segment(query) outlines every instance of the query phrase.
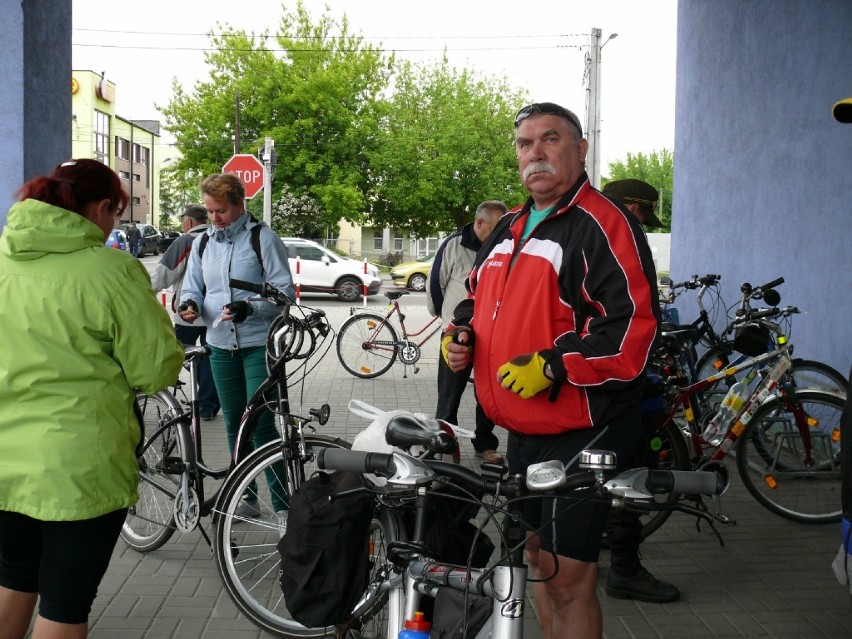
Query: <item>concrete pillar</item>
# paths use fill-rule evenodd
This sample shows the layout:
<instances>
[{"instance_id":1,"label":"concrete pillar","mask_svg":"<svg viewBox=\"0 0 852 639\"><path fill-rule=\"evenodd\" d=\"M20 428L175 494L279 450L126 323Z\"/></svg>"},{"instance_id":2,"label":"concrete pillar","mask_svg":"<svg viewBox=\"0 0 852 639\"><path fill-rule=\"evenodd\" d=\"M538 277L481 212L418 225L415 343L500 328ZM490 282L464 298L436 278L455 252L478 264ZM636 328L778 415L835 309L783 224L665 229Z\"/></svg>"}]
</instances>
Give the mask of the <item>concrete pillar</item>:
<instances>
[{"instance_id":1,"label":"concrete pillar","mask_svg":"<svg viewBox=\"0 0 852 639\"><path fill-rule=\"evenodd\" d=\"M49 3L37 0L0 0L0 43L0 66L4 71L4 85L0 93L0 220L0 229L5 226L8 209L15 200L15 193L24 182L49 170L71 156L71 101L70 84L72 64L71 49L72 0L53 0Z\"/></svg>"}]
</instances>

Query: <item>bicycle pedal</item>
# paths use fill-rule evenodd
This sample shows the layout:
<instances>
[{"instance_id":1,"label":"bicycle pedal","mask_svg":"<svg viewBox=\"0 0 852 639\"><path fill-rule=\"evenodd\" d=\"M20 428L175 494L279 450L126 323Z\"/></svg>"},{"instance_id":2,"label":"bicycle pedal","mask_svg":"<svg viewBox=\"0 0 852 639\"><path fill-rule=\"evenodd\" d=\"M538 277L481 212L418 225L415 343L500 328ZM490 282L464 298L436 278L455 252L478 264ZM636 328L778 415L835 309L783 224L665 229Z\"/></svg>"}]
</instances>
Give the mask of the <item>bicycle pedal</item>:
<instances>
[{"instance_id":1,"label":"bicycle pedal","mask_svg":"<svg viewBox=\"0 0 852 639\"><path fill-rule=\"evenodd\" d=\"M416 374L420 372L420 371L419 367L413 367L413 371L415 375Z\"/></svg>"},{"instance_id":2,"label":"bicycle pedal","mask_svg":"<svg viewBox=\"0 0 852 639\"><path fill-rule=\"evenodd\" d=\"M178 475L184 473L187 466L181 457L166 457L162 463L162 469L165 473Z\"/></svg>"}]
</instances>

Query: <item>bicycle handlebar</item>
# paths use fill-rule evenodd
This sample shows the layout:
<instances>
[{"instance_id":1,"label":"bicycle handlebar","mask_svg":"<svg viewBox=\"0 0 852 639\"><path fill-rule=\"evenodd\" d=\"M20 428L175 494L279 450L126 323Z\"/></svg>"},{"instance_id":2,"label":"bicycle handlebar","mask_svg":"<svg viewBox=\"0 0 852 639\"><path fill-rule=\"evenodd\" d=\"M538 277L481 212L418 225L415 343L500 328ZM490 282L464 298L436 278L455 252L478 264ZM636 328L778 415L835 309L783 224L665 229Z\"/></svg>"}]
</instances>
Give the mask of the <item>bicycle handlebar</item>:
<instances>
[{"instance_id":1,"label":"bicycle handlebar","mask_svg":"<svg viewBox=\"0 0 852 639\"><path fill-rule=\"evenodd\" d=\"M604 484L604 489L615 496L631 499L645 499L658 493L678 493L694 495L718 495L723 493L727 486L723 478L716 472L702 470L692 471L650 470L646 468L638 468L621 473ZM317 453L317 467L321 470L342 470L360 473L369 473L390 478L398 471L393 454L326 448ZM423 464L437 473L457 480L469 489L491 488L488 484L493 482L494 477L486 477L467 468L446 462L423 460ZM556 488L540 492L562 493L581 488L594 486L596 482L595 475L589 471L583 471L565 476L565 481ZM510 477L508 482L499 481L500 493L514 492L517 488L508 486L513 482Z\"/></svg>"},{"instance_id":2,"label":"bicycle handlebar","mask_svg":"<svg viewBox=\"0 0 852 639\"><path fill-rule=\"evenodd\" d=\"M290 297L271 283L265 282L261 284L235 279L229 279L229 287L251 292L263 298L271 300L277 305L281 306L286 305L291 305L295 302Z\"/></svg>"},{"instance_id":3,"label":"bicycle handlebar","mask_svg":"<svg viewBox=\"0 0 852 639\"><path fill-rule=\"evenodd\" d=\"M386 477L392 476L396 471L396 465L393 459L393 454L385 453L377 453L344 449L322 448L317 455L317 467L321 470L340 470L361 473L368 473Z\"/></svg>"}]
</instances>

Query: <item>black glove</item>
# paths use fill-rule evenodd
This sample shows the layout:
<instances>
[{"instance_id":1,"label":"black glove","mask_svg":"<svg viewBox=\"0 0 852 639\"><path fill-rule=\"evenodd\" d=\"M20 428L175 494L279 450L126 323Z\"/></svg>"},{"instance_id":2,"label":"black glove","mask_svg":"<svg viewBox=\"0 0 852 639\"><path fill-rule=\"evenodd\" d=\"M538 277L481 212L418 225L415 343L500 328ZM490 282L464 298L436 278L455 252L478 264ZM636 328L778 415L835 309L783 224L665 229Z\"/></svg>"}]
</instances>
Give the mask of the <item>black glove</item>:
<instances>
[{"instance_id":1,"label":"black glove","mask_svg":"<svg viewBox=\"0 0 852 639\"><path fill-rule=\"evenodd\" d=\"M178 307L178 312L191 311L195 313L195 314L199 314L199 310L198 303L191 299L181 303Z\"/></svg>"},{"instance_id":2,"label":"black glove","mask_svg":"<svg viewBox=\"0 0 852 639\"><path fill-rule=\"evenodd\" d=\"M232 317L232 321L236 323L242 322L251 314L253 309L247 301L241 300L239 301L235 301L225 305L224 307Z\"/></svg>"}]
</instances>

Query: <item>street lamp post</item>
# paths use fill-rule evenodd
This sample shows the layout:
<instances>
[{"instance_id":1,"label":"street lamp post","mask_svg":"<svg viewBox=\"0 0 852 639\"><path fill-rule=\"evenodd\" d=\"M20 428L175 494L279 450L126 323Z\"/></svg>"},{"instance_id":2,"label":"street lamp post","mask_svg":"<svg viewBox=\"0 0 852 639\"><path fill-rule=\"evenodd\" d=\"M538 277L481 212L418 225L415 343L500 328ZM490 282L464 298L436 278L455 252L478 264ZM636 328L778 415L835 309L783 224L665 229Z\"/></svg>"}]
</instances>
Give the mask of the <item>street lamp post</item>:
<instances>
[{"instance_id":1,"label":"street lamp post","mask_svg":"<svg viewBox=\"0 0 852 639\"><path fill-rule=\"evenodd\" d=\"M586 60L588 71L588 79L586 111L586 137L589 144L589 148L586 160L587 170L591 182L594 187L599 188L601 177L600 173L601 145L601 110L600 106L601 98L601 51L607 42L617 37L617 33L610 34L605 41L601 43L601 29L592 28L590 39L590 50L586 56Z\"/></svg>"}]
</instances>

